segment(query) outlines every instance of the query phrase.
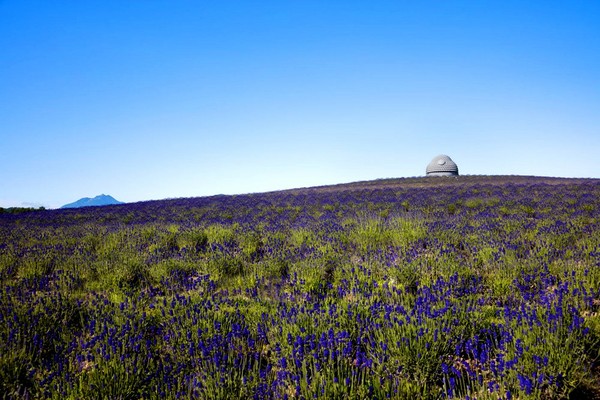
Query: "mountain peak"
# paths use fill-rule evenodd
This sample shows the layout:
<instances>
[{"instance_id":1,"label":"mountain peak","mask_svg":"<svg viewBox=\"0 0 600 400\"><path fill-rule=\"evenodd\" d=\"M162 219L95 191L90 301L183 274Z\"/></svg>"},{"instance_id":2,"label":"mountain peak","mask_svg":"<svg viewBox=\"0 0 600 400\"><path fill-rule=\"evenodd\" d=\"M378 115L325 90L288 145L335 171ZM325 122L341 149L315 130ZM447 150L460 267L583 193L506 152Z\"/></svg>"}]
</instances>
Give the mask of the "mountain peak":
<instances>
[{"instance_id":1,"label":"mountain peak","mask_svg":"<svg viewBox=\"0 0 600 400\"><path fill-rule=\"evenodd\" d=\"M107 205L124 204L109 195L102 194L93 198L85 197L80 199L75 202L64 205L61 207L62 209L67 208L76 208L92 206L102 206Z\"/></svg>"}]
</instances>

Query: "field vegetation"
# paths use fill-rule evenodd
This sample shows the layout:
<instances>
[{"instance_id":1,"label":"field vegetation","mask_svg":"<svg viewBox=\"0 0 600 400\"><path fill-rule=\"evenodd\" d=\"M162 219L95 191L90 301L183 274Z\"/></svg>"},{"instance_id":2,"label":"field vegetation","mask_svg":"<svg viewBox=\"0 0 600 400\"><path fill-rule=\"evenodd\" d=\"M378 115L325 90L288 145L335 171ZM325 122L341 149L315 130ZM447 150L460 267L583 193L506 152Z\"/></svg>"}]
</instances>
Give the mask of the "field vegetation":
<instances>
[{"instance_id":1,"label":"field vegetation","mask_svg":"<svg viewBox=\"0 0 600 400\"><path fill-rule=\"evenodd\" d=\"M0 213L0 393L6 398L115 399L199 398L204 399L387 399L423 398L522 399L598 398L600 342L600 181L525 177L460 177L386 180L258 194L165 200L112 206Z\"/></svg>"}]
</instances>

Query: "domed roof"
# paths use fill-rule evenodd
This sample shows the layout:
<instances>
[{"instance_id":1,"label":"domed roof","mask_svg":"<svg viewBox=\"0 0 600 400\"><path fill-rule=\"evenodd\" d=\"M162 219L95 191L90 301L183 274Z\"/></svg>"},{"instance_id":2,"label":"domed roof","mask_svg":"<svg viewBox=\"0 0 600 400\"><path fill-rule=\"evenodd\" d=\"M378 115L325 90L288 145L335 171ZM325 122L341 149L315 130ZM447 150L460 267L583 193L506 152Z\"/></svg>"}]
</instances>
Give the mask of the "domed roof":
<instances>
[{"instance_id":1,"label":"domed roof","mask_svg":"<svg viewBox=\"0 0 600 400\"><path fill-rule=\"evenodd\" d=\"M445 155L438 155L427 165L426 172L427 175L434 175L447 176L458 175L458 168L455 162L449 157Z\"/></svg>"}]
</instances>

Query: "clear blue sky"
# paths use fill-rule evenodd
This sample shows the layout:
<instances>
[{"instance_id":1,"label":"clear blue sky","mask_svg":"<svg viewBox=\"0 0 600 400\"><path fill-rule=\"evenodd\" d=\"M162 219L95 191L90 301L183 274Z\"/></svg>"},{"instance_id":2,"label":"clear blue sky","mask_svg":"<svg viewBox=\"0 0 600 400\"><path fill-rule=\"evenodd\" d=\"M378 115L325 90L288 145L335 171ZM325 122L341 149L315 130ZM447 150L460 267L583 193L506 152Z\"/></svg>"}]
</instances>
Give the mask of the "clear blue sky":
<instances>
[{"instance_id":1,"label":"clear blue sky","mask_svg":"<svg viewBox=\"0 0 600 400\"><path fill-rule=\"evenodd\" d=\"M64 1L0 0L0 206L42 205L53 208L78 199L105 193L127 202L153 199L256 192L381 178L423 176L427 163L439 153L448 154L458 164L461 174L506 174L600 178L600 1L372 1L284 0L236 1L98 0Z\"/></svg>"}]
</instances>

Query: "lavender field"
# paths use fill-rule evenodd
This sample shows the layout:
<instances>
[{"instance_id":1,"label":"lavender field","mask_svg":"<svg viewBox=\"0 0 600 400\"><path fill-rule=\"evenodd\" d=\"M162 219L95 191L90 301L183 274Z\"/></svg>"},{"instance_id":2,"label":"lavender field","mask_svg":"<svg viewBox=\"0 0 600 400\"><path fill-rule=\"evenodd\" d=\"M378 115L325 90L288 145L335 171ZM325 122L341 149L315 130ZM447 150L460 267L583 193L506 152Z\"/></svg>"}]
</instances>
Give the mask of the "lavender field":
<instances>
[{"instance_id":1,"label":"lavender field","mask_svg":"<svg viewBox=\"0 0 600 400\"><path fill-rule=\"evenodd\" d=\"M260 194L165 200L112 206L0 214L0 392L4 398L109 399L197 398L202 399L450 399L596 399L600 393L600 180L467 176L463 177L394 179Z\"/></svg>"}]
</instances>

